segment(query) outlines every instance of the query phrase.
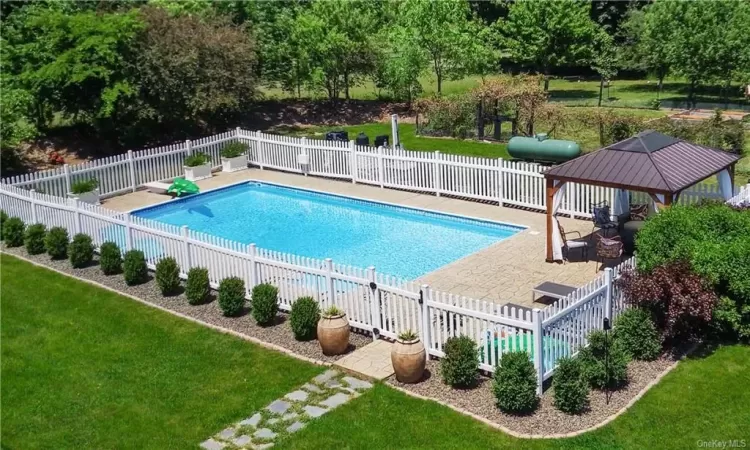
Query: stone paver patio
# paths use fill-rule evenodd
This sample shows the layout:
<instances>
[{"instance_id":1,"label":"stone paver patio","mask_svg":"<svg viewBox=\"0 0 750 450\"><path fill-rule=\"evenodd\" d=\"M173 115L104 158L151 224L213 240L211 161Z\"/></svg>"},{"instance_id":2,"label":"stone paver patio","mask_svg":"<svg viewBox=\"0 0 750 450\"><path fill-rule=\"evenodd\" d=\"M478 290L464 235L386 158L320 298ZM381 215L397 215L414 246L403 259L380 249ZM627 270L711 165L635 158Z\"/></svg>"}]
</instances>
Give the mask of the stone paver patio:
<instances>
[{"instance_id":1,"label":"stone paver patio","mask_svg":"<svg viewBox=\"0 0 750 450\"><path fill-rule=\"evenodd\" d=\"M334 365L348 372L357 374L375 380L382 380L392 375L394 371L391 360L391 350L392 344L385 340L380 339L360 348L340 359L336 361Z\"/></svg>"},{"instance_id":2,"label":"stone paver patio","mask_svg":"<svg viewBox=\"0 0 750 450\"><path fill-rule=\"evenodd\" d=\"M542 303L532 304L532 288L546 280L579 287L592 280L597 274L597 263L593 261L562 264L545 263L546 215L541 212L505 207L497 205L377 187L373 186L254 168L232 173L215 173L212 178L196 182L203 191L251 179L266 181L332 193L461 215L526 226L527 228L512 237L453 262L421 277L417 281L429 285L434 289L501 304L509 302L525 306L544 307ZM168 196L139 191L105 200L102 206L119 211L127 211L168 201ZM591 223L587 221L562 218L561 222L567 231L579 231L584 237L591 232ZM590 249L588 254L593 255L594 251Z\"/></svg>"},{"instance_id":3,"label":"stone paver patio","mask_svg":"<svg viewBox=\"0 0 750 450\"><path fill-rule=\"evenodd\" d=\"M310 421L321 416L359 396L363 392L373 387L372 383L345 375L335 370L330 369L314 378L299 389L289 393L248 417L226 428L200 444L201 448L208 450L237 449L263 449L272 447L274 442L285 435L293 433L307 426Z\"/></svg>"}]
</instances>

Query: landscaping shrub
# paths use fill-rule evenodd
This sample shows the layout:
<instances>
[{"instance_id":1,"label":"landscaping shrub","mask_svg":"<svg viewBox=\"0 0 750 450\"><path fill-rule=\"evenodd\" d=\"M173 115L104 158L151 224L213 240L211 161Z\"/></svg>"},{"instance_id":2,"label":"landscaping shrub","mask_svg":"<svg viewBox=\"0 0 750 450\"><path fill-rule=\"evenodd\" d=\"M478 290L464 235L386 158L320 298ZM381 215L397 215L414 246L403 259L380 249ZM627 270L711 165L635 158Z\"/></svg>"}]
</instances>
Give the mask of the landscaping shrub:
<instances>
[{"instance_id":1,"label":"landscaping shrub","mask_svg":"<svg viewBox=\"0 0 750 450\"><path fill-rule=\"evenodd\" d=\"M522 351L504 353L494 373L493 390L499 408L505 412L516 413L529 412L536 408L538 401L536 393L536 372L527 352Z\"/></svg>"},{"instance_id":2,"label":"landscaping shrub","mask_svg":"<svg viewBox=\"0 0 750 450\"><path fill-rule=\"evenodd\" d=\"M52 259L62 259L67 257L67 253L69 241L69 236L67 230L62 227L53 227L48 232L45 238L45 247L48 254Z\"/></svg>"},{"instance_id":3,"label":"landscaping shrub","mask_svg":"<svg viewBox=\"0 0 750 450\"><path fill-rule=\"evenodd\" d=\"M226 145L221 151L221 156L225 158L234 158L240 156L244 154L248 151L248 147L245 143L237 141L233 141Z\"/></svg>"},{"instance_id":4,"label":"landscaping shrub","mask_svg":"<svg viewBox=\"0 0 750 450\"><path fill-rule=\"evenodd\" d=\"M25 225L21 219L17 217L8 218L3 225L3 232L5 244L9 247L19 247L24 244L24 237Z\"/></svg>"},{"instance_id":5,"label":"landscaping shrub","mask_svg":"<svg viewBox=\"0 0 750 450\"><path fill-rule=\"evenodd\" d=\"M474 385L476 382L479 363L479 355L476 342L468 336L462 335L461 336L448 338L445 344L444 349L445 356L441 361L441 371L444 382L452 386L458 386L465 387Z\"/></svg>"},{"instance_id":6,"label":"landscaping shrub","mask_svg":"<svg viewBox=\"0 0 750 450\"><path fill-rule=\"evenodd\" d=\"M588 346L580 349L579 356L584 377L592 387L602 389L606 387L616 388L625 384L627 380L627 366L629 359L623 348L612 336L601 330L595 330L588 335Z\"/></svg>"},{"instance_id":7,"label":"landscaping shrub","mask_svg":"<svg viewBox=\"0 0 750 450\"><path fill-rule=\"evenodd\" d=\"M694 272L686 262L677 262L658 266L649 273L626 272L617 283L622 289L626 301L632 305L650 310L658 328L663 330L665 337L669 339L693 337L702 333L711 319L713 309L719 300L708 282Z\"/></svg>"},{"instance_id":8,"label":"landscaping shrub","mask_svg":"<svg viewBox=\"0 0 750 450\"><path fill-rule=\"evenodd\" d=\"M628 355L631 359L650 361L656 359L659 355L661 351L661 337L653 321L649 312L640 308L629 308L623 312L616 320L614 324L614 338Z\"/></svg>"},{"instance_id":9,"label":"landscaping shrub","mask_svg":"<svg viewBox=\"0 0 750 450\"><path fill-rule=\"evenodd\" d=\"M320 316L320 312L318 304L312 297L301 297L292 304L290 315L290 323L295 339L302 341L313 339L316 335L317 326Z\"/></svg>"},{"instance_id":10,"label":"landscaping shrub","mask_svg":"<svg viewBox=\"0 0 750 450\"><path fill-rule=\"evenodd\" d=\"M208 270L205 268L195 267L188 270L185 294L190 305L197 305L205 303L208 299L210 292L210 284Z\"/></svg>"},{"instance_id":11,"label":"landscaping shrub","mask_svg":"<svg viewBox=\"0 0 750 450\"><path fill-rule=\"evenodd\" d=\"M91 178L93 179L81 180L77 181L72 184L71 189L72 194L81 194L85 193L90 192L96 189L99 185L98 180Z\"/></svg>"},{"instance_id":12,"label":"landscaping shrub","mask_svg":"<svg viewBox=\"0 0 750 450\"><path fill-rule=\"evenodd\" d=\"M218 303L225 316L236 316L240 314L245 303L245 288L244 281L237 277L231 277L222 280L219 286L219 294Z\"/></svg>"},{"instance_id":13,"label":"landscaping shrub","mask_svg":"<svg viewBox=\"0 0 750 450\"><path fill-rule=\"evenodd\" d=\"M180 268L175 259L171 257L167 257L160 260L157 264L155 274L156 282L163 296L170 295L175 293L179 287L180 279L179 280Z\"/></svg>"},{"instance_id":14,"label":"landscaping shrub","mask_svg":"<svg viewBox=\"0 0 750 450\"><path fill-rule=\"evenodd\" d=\"M26 228L24 239L24 244L28 254L33 255L44 253L45 249L44 241L46 233L46 227L42 224L33 224Z\"/></svg>"},{"instance_id":15,"label":"landscaping shrub","mask_svg":"<svg viewBox=\"0 0 750 450\"><path fill-rule=\"evenodd\" d=\"M718 332L721 337L727 339L740 339L746 341L750 341L750 305L738 306L738 302L728 297L724 296L719 299L718 305L713 310L713 321L714 330Z\"/></svg>"},{"instance_id":16,"label":"landscaping shrub","mask_svg":"<svg viewBox=\"0 0 750 450\"><path fill-rule=\"evenodd\" d=\"M106 275L118 274L122 269L122 258L120 249L116 243L110 241L102 244L100 248L100 265L102 272Z\"/></svg>"},{"instance_id":17,"label":"landscaping shrub","mask_svg":"<svg viewBox=\"0 0 750 450\"><path fill-rule=\"evenodd\" d=\"M184 165L188 167L193 167L200 166L206 164L210 161L210 157L206 154L201 152L197 152L185 158Z\"/></svg>"},{"instance_id":18,"label":"landscaping shrub","mask_svg":"<svg viewBox=\"0 0 750 450\"><path fill-rule=\"evenodd\" d=\"M0 241L4 240L3 233L3 229L4 225L8 218L7 214L4 210L0 210Z\"/></svg>"},{"instance_id":19,"label":"landscaping shrub","mask_svg":"<svg viewBox=\"0 0 750 450\"><path fill-rule=\"evenodd\" d=\"M278 294L278 289L274 286L267 283L257 285L253 288L251 296L252 304L252 314L258 324L263 325L267 325L273 323L278 310L278 304L277 300Z\"/></svg>"},{"instance_id":20,"label":"landscaping shrub","mask_svg":"<svg viewBox=\"0 0 750 450\"><path fill-rule=\"evenodd\" d=\"M148 270L144 254L141 250L130 250L125 253L123 259L123 273L126 284L131 286L147 282Z\"/></svg>"},{"instance_id":21,"label":"landscaping shrub","mask_svg":"<svg viewBox=\"0 0 750 450\"><path fill-rule=\"evenodd\" d=\"M553 379L554 399L554 406L561 411L571 414L580 413L585 407L588 401L589 385L583 375L583 371L581 361L577 358L569 358L565 357L558 360L558 366L555 370Z\"/></svg>"},{"instance_id":22,"label":"landscaping shrub","mask_svg":"<svg viewBox=\"0 0 750 450\"><path fill-rule=\"evenodd\" d=\"M72 241L69 245L68 254L72 267L77 268L81 268L85 267L93 261L94 247L91 237L83 233L79 233L74 236Z\"/></svg>"}]
</instances>

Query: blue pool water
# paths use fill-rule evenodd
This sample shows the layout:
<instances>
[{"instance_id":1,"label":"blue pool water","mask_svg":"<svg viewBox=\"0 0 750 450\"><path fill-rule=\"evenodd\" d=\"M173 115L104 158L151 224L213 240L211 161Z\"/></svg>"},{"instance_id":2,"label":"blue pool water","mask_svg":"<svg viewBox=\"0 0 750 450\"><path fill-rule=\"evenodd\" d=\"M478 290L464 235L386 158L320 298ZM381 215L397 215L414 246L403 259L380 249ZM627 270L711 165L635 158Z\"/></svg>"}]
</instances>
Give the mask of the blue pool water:
<instances>
[{"instance_id":1,"label":"blue pool water","mask_svg":"<svg viewBox=\"0 0 750 450\"><path fill-rule=\"evenodd\" d=\"M180 226L185 225L192 229L243 243L253 243L262 248L321 259L332 258L335 263L364 267L375 266L378 271L408 279L414 279L453 261L509 237L523 229L519 227L463 218L262 183L249 182L174 201L163 205L135 211L134 215Z\"/></svg>"}]
</instances>

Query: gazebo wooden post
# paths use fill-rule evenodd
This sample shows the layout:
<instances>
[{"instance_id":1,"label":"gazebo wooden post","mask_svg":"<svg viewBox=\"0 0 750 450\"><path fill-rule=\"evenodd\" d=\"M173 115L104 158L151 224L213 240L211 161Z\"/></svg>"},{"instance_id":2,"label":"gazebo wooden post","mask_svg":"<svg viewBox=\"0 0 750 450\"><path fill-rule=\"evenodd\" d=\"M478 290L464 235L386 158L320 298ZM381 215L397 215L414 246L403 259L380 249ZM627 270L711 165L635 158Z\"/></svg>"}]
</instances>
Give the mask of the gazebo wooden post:
<instances>
[{"instance_id":1,"label":"gazebo wooden post","mask_svg":"<svg viewBox=\"0 0 750 450\"><path fill-rule=\"evenodd\" d=\"M553 220L553 211L554 195L562 186L566 182L562 181L559 181L559 185L555 186L555 180L550 177L545 177L546 185L546 202L547 214L546 237L546 262L554 262L552 242L552 233L554 225Z\"/></svg>"}]
</instances>

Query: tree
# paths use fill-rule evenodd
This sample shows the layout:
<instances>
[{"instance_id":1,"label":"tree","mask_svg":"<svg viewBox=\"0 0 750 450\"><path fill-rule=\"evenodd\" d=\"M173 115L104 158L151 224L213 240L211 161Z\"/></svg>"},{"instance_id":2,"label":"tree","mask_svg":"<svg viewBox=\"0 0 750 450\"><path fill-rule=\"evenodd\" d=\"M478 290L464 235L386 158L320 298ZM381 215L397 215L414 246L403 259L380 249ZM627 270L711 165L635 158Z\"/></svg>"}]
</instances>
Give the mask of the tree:
<instances>
[{"instance_id":1,"label":"tree","mask_svg":"<svg viewBox=\"0 0 750 450\"><path fill-rule=\"evenodd\" d=\"M389 90L395 99L405 99L410 106L412 101L422 90L419 78L429 63L427 56L420 48L412 45L408 39L409 30L397 25L383 30L378 37L378 41L387 43L378 54L378 60L376 65L375 80L376 87Z\"/></svg>"},{"instance_id":2,"label":"tree","mask_svg":"<svg viewBox=\"0 0 750 450\"><path fill-rule=\"evenodd\" d=\"M657 92L657 100L660 95L665 77L669 74L672 63L672 48L674 40L673 33L677 24L670 21L670 2L658 2L644 10L630 9L627 18L621 29L624 36L623 50L625 54L624 61L626 65L634 69L647 71L655 75L658 79Z\"/></svg>"},{"instance_id":3,"label":"tree","mask_svg":"<svg viewBox=\"0 0 750 450\"><path fill-rule=\"evenodd\" d=\"M569 65L577 65L591 62L593 58L597 27L589 16L590 3L577 0L566 0L564 1L521 1L513 3L510 8L508 17L505 22L496 24L505 36L507 49L515 61L530 64L537 73L545 74L544 89L548 91L550 70Z\"/></svg>"},{"instance_id":4,"label":"tree","mask_svg":"<svg viewBox=\"0 0 750 450\"><path fill-rule=\"evenodd\" d=\"M465 66L462 58L468 55L471 48L481 44L477 42L476 28L470 19L470 10L468 4L465 0L445 0L439 1L419 0L397 3L398 11L396 19L403 28L410 31L408 37L411 44L423 50L429 56L437 81L437 88L438 94L442 93L442 83L444 79L460 77L466 75L471 66Z\"/></svg>"},{"instance_id":5,"label":"tree","mask_svg":"<svg viewBox=\"0 0 750 450\"><path fill-rule=\"evenodd\" d=\"M592 63L592 68L600 75L600 81L598 105L600 107L602 103L603 90L605 80L609 81L617 74L618 64L617 51L615 46L613 37L601 29L597 33L594 47L595 53Z\"/></svg>"}]
</instances>

